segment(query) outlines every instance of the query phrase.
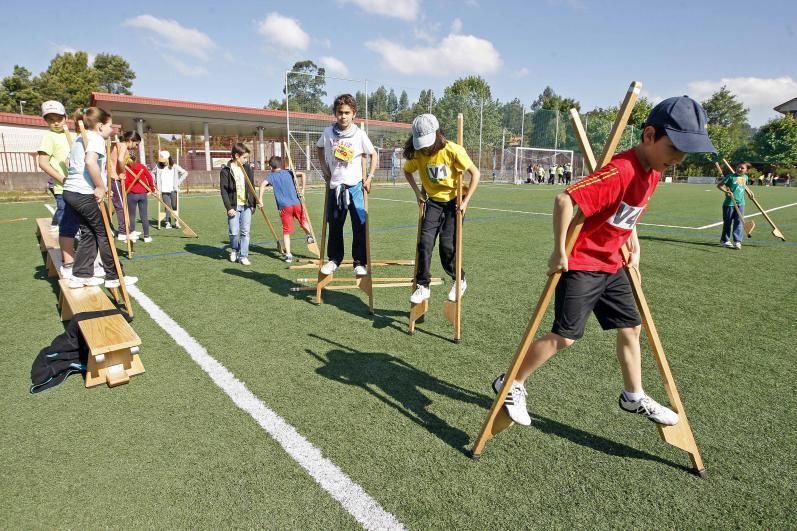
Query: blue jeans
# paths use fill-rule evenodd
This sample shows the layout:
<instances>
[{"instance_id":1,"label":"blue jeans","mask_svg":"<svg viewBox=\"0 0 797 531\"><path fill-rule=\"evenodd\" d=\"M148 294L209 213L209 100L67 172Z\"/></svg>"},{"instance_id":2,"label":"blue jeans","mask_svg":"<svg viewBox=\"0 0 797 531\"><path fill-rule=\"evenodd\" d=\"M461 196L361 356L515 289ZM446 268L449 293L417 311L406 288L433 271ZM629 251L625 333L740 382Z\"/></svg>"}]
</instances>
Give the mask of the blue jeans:
<instances>
[{"instance_id":1,"label":"blue jeans","mask_svg":"<svg viewBox=\"0 0 797 531\"><path fill-rule=\"evenodd\" d=\"M51 221L51 225L56 226L60 225L61 220L63 216L65 205L62 194L54 194L55 199L56 203L56 209L53 216Z\"/></svg>"},{"instance_id":2,"label":"blue jeans","mask_svg":"<svg viewBox=\"0 0 797 531\"><path fill-rule=\"evenodd\" d=\"M743 220L736 211L733 205L729 206L723 206L723 226L721 238L721 243L725 243L731 239L731 227L733 242L741 242L743 239ZM739 210L743 216L744 213L744 205L739 205Z\"/></svg>"},{"instance_id":3,"label":"blue jeans","mask_svg":"<svg viewBox=\"0 0 797 531\"><path fill-rule=\"evenodd\" d=\"M238 253L239 258L244 258L248 256L250 237L250 230L253 212L253 209L247 208L240 205L236 207L236 214L232 217L228 217L228 223L231 248Z\"/></svg>"}]
</instances>

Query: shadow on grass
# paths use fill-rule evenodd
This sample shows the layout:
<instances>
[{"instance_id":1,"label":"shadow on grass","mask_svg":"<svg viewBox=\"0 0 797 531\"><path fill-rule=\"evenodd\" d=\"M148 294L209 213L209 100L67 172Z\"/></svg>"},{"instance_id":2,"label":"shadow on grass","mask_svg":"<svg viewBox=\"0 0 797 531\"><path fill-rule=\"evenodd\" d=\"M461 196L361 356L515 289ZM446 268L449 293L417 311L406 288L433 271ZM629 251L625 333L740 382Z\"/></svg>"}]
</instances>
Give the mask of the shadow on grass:
<instances>
[{"instance_id":1,"label":"shadow on grass","mask_svg":"<svg viewBox=\"0 0 797 531\"><path fill-rule=\"evenodd\" d=\"M571 442L614 457L623 457L648 460L664 464L690 472L691 468L629 446L573 427L535 414L532 417L532 427L546 434L564 438ZM650 428L652 434L654 429Z\"/></svg>"},{"instance_id":2,"label":"shadow on grass","mask_svg":"<svg viewBox=\"0 0 797 531\"><path fill-rule=\"evenodd\" d=\"M681 247L708 247L716 249L718 251L722 250L718 242L699 241L693 240L672 238L646 235L639 235L639 239L642 240L659 242ZM710 252L708 249L697 249L706 252Z\"/></svg>"},{"instance_id":3,"label":"shadow on grass","mask_svg":"<svg viewBox=\"0 0 797 531\"><path fill-rule=\"evenodd\" d=\"M450 425L427 408L434 402L421 391L433 392L452 400L478 405L487 409L490 405L489 398L437 378L392 355L376 352L361 352L311 333L310 337L324 341L338 347L327 352L325 356L320 355L307 348L306 352L324 364L315 371L320 375L335 381L360 388L366 393L399 412L456 450L465 453L470 438L467 433Z\"/></svg>"}]
</instances>

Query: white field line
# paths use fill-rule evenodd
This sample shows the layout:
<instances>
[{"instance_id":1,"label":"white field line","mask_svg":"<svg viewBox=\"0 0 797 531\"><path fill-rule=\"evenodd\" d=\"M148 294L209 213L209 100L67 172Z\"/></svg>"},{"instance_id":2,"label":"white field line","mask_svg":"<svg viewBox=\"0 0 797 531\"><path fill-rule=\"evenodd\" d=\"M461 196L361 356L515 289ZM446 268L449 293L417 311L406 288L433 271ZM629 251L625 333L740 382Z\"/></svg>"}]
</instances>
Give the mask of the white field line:
<instances>
[{"instance_id":1,"label":"white field line","mask_svg":"<svg viewBox=\"0 0 797 531\"><path fill-rule=\"evenodd\" d=\"M56 209L52 205L45 203L44 205L47 210L50 211L51 215L54 215Z\"/></svg>"},{"instance_id":2,"label":"white field line","mask_svg":"<svg viewBox=\"0 0 797 531\"><path fill-rule=\"evenodd\" d=\"M372 530L393 529L404 529L402 524L392 514L387 512L357 484L352 481L339 467L324 457L319 449L315 447L294 428L267 406L225 367L210 355L205 348L139 289L136 285L128 287L128 292L161 328L180 346L187 352L194 362L208 374L214 383L230 397L235 405L246 412L327 492L366 529Z\"/></svg>"},{"instance_id":3,"label":"white field line","mask_svg":"<svg viewBox=\"0 0 797 531\"><path fill-rule=\"evenodd\" d=\"M640 222L638 225L668 228L672 228L692 230L702 230L719 226L723 224L723 221L718 222L698 227L661 224L644 223ZM469 209L481 210L508 213L517 213L535 215L551 216L551 213L534 212L517 210L509 210L479 207L469 207ZM417 201L369 197L369 199L374 200L407 203L417 204ZM793 203L769 209L764 211L767 213L797 205L797 203ZM761 212L743 216L745 219L748 218L762 215Z\"/></svg>"}]
</instances>

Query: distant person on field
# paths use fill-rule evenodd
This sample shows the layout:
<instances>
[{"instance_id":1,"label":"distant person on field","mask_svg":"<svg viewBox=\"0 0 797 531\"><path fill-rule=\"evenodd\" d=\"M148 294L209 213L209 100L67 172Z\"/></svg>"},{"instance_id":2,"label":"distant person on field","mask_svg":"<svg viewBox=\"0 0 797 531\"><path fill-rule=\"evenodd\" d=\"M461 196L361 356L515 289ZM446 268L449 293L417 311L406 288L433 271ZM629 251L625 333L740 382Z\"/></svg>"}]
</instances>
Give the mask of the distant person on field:
<instances>
[{"instance_id":1,"label":"distant person on field","mask_svg":"<svg viewBox=\"0 0 797 531\"><path fill-rule=\"evenodd\" d=\"M187 177L188 172L179 165L174 162L168 150L161 150L159 154L158 162L155 168L155 180L157 189L160 194L163 201L175 211L177 211L177 196L179 192L179 187ZM170 229L172 226L172 217L170 212L166 210L164 219L165 223L165 229ZM175 227L180 228L179 221L175 220Z\"/></svg>"},{"instance_id":2,"label":"distant person on field","mask_svg":"<svg viewBox=\"0 0 797 531\"><path fill-rule=\"evenodd\" d=\"M130 238L134 241L138 240L139 234L135 229L136 225L135 216L137 206L142 224L143 236L143 242L148 243L152 242L148 212L148 190L155 190L153 177L146 167L137 161L137 154L133 151L129 151L127 167L123 183L127 191L128 222L127 226L130 230Z\"/></svg>"},{"instance_id":3,"label":"distant person on field","mask_svg":"<svg viewBox=\"0 0 797 531\"><path fill-rule=\"evenodd\" d=\"M267 186L272 186L282 225L283 239L285 252L284 261L290 264L293 260L291 252L291 236L294 231L294 218L298 221L306 236L307 243L314 243L306 212L302 206L301 197L303 197L305 186L305 174L300 172L295 175L300 179L300 186L297 190L292 172L283 168L282 158L278 156L273 156L268 160L271 172L260 184L259 195L259 202L263 204L263 194Z\"/></svg>"},{"instance_id":4,"label":"distant person on field","mask_svg":"<svg viewBox=\"0 0 797 531\"><path fill-rule=\"evenodd\" d=\"M589 314L593 312L604 330L617 329L616 354L621 366L623 386L618 402L621 410L641 415L658 424L675 425L679 419L677 414L648 396L643 389L640 344L641 320L624 265L621 249L628 244L630 253L626 267L639 269L640 249L636 226L660 180L661 172L674 165L682 163L688 153L716 152L706 131L707 117L700 104L686 96L665 99L653 108L645 123L638 146L615 156L608 164L557 195L554 204L554 248L548 262L548 273L562 272L555 294L554 322L551 332L536 339L525 355L503 404L511 419L521 425L531 425L531 420L526 405L525 381L550 358L582 337ZM566 251L566 234L577 207L586 219L569 257ZM498 394L504 383L504 374L493 381L493 390ZM567 398L550 398L558 404ZM588 404L576 403L573 407L582 408Z\"/></svg>"},{"instance_id":5,"label":"distant person on field","mask_svg":"<svg viewBox=\"0 0 797 531\"><path fill-rule=\"evenodd\" d=\"M251 223L254 210L260 203L248 185L246 179L247 175L254 188L254 170L249 161L250 151L243 143L235 143L231 150L231 160L220 169L220 187L222 199L227 216L231 251L229 258L232 263L239 262L245 266L251 265L249 258L249 248Z\"/></svg>"},{"instance_id":6,"label":"distant person on field","mask_svg":"<svg viewBox=\"0 0 797 531\"><path fill-rule=\"evenodd\" d=\"M129 161L129 154L138 149L141 138L137 132L133 131L126 131L122 135L118 142L114 143L111 150L111 165L112 173L111 177L112 195L113 204L116 212L118 223L118 234L117 239L120 241L125 241L127 237L126 221L124 216L122 192L120 188L121 182L125 180L125 170L126 166Z\"/></svg>"},{"instance_id":7,"label":"distant person on field","mask_svg":"<svg viewBox=\"0 0 797 531\"><path fill-rule=\"evenodd\" d=\"M564 165L564 180L566 185L570 185L572 178L572 166L570 162L569 162Z\"/></svg>"},{"instance_id":8,"label":"distant person on field","mask_svg":"<svg viewBox=\"0 0 797 531\"><path fill-rule=\"evenodd\" d=\"M542 164L538 164L537 167L537 183L540 184L544 184L545 180L545 170Z\"/></svg>"},{"instance_id":9,"label":"distant person on field","mask_svg":"<svg viewBox=\"0 0 797 531\"><path fill-rule=\"evenodd\" d=\"M556 169L557 179L557 183L560 184L564 184L564 169L562 165L561 164L557 164Z\"/></svg>"},{"instance_id":10,"label":"distant person on field","mask_svg":"<svg viewBox=\"0 0 797 531\"><path fill-rule=\"evenodd\" d=\"M745 188L749 179L747 173L751 167L750 163L744 162L737 165L736 172L726 175L721 183L717 184L717 188L727 195L723 203L723 224L720 242L725 247L736 249L741 249L741 243L743 239L743 218L745 207ZM739 209L738 214L733 204L734 199Z\"/></svg>"},{"instance_id":11,"label":"distant person on field","mask_svg":"<svg viewBox=\"0 0 797 531\"><path fill-rule=\"evenodd\" d=\"M552 163L549 168L549 178L548 183L552 185L555 184L556 167L554 163Z\"/></svg>"}]
</instances>

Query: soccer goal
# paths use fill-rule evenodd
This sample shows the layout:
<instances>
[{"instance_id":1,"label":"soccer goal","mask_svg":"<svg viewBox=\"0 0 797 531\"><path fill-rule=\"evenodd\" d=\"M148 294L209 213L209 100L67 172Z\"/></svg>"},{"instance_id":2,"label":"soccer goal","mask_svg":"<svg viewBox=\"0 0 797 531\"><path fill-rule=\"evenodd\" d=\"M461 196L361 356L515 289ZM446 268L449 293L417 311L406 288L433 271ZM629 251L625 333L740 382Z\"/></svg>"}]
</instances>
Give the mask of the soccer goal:
<instances>
[{"instance_id":1,"label":"soccer goal","mask_svg":"<svg viewBox=\"0 0 797 531\"><path fill-rule=\"evenodd\" d=\"M546 183L549 176L551 166L562 165L564 168L567 163L572 172L574 160L574 152L570 150L551 149L528 147L516 147L514 155L514 171L513 178L515 184L520 184L525 182L529 182L529 168L532 168L531 182L537 182L537 169L540 165L544 170L544 178Z\"/></svg>"}]
</instances>

